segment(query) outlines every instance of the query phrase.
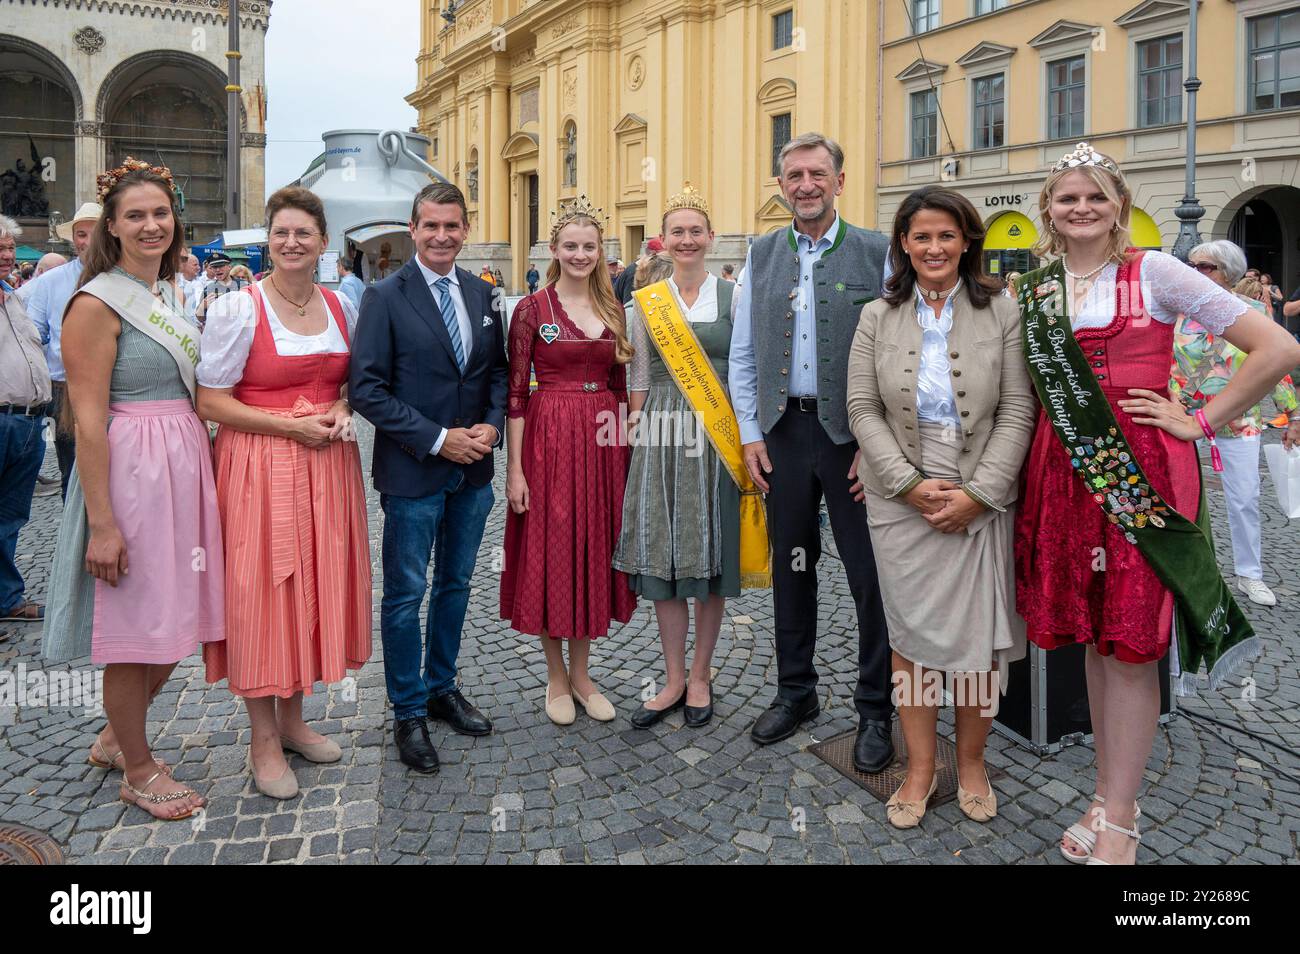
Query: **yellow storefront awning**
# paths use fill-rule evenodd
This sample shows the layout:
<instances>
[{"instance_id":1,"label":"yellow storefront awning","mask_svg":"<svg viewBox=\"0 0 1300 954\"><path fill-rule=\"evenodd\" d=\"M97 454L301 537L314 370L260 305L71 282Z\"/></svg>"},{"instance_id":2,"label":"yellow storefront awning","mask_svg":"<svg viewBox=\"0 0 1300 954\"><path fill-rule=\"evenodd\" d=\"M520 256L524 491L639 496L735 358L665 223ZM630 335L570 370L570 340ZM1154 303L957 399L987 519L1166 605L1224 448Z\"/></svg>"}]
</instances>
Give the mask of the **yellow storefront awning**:
<instances>
[{"instance_id":1,"label":"yellow storefront awning","mask_svg":"<svg viewBox=\"0 0 1300 954\"><path fill-rule=\"evenodd\" d=\"M985 250L993 250L1030 249L1038 239L1037 229L1029 218L1019 212L1009 211L998 216L988 227L984 243Z\"/></svg>"},{"instance_id":2,"label":"yellow storefront awning","mask_svg":"<svg viewBox=\"0 0 1300 954\"><path fill-rule=\"evenodd\" d=\"M1131 243L1135 248L1152 249L1162 249L1162 241L1160 232L1151 216L1141 209L1134 207L1131 212L1130 225Z\"/></svg>"}]
</instances>

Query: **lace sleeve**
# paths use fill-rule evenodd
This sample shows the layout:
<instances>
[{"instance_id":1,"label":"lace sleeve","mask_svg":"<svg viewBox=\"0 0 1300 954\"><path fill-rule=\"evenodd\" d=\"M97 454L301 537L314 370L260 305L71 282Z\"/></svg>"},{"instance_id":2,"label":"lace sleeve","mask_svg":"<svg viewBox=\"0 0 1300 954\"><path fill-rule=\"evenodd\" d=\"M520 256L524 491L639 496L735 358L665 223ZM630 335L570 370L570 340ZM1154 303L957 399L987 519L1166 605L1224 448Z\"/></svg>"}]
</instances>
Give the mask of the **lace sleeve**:
<instances>
[{"instance_id":1,"label":"lace sleeve","mask_svg":"<svg viewBox=\"0 0 1300 954\"><path fill-rule=\"evenodd\" d=\"M1141 278L1144 305L1154 319L1172 325L1180 315L1188 316L1214 335L1220 335L1247 311L1247 306L1232 294L1211 280L1172 256L1162 252L1154 251L1145 254L1142 261Z\"/></svg>"},{"instance_id":2,"label":"lace sleeve","mask_svg":"<svg viewBox=\"0 0 1300 954\"><path fill-rule=\"evenodd\" d=\"M626 306L627 320L627 330L630 343L635 351L627 372L628 389L632 391L648 391L650 387L650 343L643 315L635 298Z\"/></svg>"},{"instance_id":3,"label":"lace sleeve","mask_svg":"<svg viewBox=\"0 0 1300 954\"><path fill-rule=\"evenodd\" d=\"M533 355L537 334L538 310L534 297L528 295L517 305L510 321L508 350L509 358L509 372L507 418L517 418L524 416L529 398Z\"/></svg>"}]
</instances>

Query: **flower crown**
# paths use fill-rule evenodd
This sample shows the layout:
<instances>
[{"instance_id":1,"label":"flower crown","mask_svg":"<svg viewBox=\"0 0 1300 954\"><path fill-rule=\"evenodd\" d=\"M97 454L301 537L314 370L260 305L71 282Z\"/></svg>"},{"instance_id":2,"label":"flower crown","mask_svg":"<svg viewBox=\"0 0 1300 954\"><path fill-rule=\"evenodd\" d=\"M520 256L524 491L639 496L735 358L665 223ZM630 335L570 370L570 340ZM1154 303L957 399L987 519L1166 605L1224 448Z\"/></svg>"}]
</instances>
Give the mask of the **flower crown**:
<instances>
[{"instance_id":1,"label":"flower crown","mask_svg":"<svg viewBox=\"0 0 1300 954\"><path fill-rule=\"evenodd\" d=\"M685 209L695 210L703 213L706 217L710 217L709 205L700 192L694 189L687 180L682 191L668 199L663 211L664 216L674 211Z\"/></svg>"},{"instance_id":2,"label":"flower crown","mask_svg":"<svg viewBox=\"0 0 1300 954\"><path fill-rule=\"evenodd\" d=\"M121 165L98 175L96 181L99 201L101 205L110 191L117 186L124 177L133 172L147 171L159 176L166 181L171 192L175 194L176 188L171 170L164 166L153 166L144 161L128 156Z\"/></svg>"},{"instance_id":3,"label":"flower crown","mask_svg":"<svg viewBox=\"0 0 1300 954\"><path fill-rule=\"evenodd\" d=\"M554 239L564 227L579 218L589 218L597 222L603 232L603 225L599 225L605 220L603 209L594 206L584 193L571 202L561 206L558 212L553 212L554 221L551 231L551 238Z\"/></svg>"},{"instance_id":4,"label":"flower crown","mask_svg":"<svg viewBox=\"0 0 1300 954\"><path fill-rule=\"evenodd\" d=\"M1089 144L1085 142L1079 142L1073 151L1063 156L1053 167L1052 171L1055 172L1087 166L1098 166L1117 176L1120 174L1118 166L1113 160L1097 151Z\"/></svg>"}]
</instances>

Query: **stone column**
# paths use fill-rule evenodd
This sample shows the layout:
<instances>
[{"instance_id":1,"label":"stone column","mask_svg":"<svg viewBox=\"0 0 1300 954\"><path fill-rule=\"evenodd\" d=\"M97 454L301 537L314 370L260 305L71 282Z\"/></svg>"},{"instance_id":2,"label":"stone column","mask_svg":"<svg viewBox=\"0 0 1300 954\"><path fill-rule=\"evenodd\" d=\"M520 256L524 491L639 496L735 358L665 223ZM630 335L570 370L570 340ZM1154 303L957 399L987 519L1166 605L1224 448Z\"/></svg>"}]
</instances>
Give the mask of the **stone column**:
<instances>
[{"instance_id":1,"label":"stone column","mask_svg":"<svg viewBox=\"0 0 1300 954\"><path fill-rule=\"evenodd\" d=\"M485 155L481 157L482 179L488 186L487 204L488 220L486 231L490 243L508 243L510 238L509 228L510 194L510 172L508 163L502 156L502 151L509 135L509 105L508 88L502 84L494 83L491 88L488 108Z\"/></svg>"},{"instance_id":2,"label":"stone column","mask_svg":"<svg viewBox=\"0 0 1300 954\"><path fill-rule=\"evenodd\" d=\"M106 142L103 137L104 124L97 121L79 120L74 123L75 141L75 170L71 170L75 177L75 189L74 208L67 210L65 215L72 215L83 202L96 201L97 195L96 177L107 168Z\"/></svg>"},{"instance_id":3,"label":"stone column","mask_svg":"<svg viewBox=\"0 0 1300 954\"><path fill-rule=\"evenodd\" d=\"M264 217L266 188L265 167L266 134L262 133L242 133L240 156L240 189L241 193L240 228L250 228L261 224Z\"/></svg>"}]
</instances>

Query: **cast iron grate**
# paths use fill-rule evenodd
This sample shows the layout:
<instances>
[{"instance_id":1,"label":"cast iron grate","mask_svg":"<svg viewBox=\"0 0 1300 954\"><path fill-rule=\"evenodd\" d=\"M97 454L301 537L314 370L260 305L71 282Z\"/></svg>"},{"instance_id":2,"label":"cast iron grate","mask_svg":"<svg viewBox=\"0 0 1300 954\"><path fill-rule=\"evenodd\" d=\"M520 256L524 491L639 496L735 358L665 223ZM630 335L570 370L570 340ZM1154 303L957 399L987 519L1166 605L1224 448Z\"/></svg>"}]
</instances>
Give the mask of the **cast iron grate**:
<instances>
[{"instance_id":1,"label":"cast iron grate","mask_svg":"<svg viewBox=\"0 0 1300 954\"><path fill-rule=\"evenodd\" d=\"M62 849L57 842L45 833L13 823L0 823L0 865L56 865L65 863Z\"/></svg>"},{"instance_id":2,"label":"cast iron grate","mask_svg":"<svg viewBox=\"0 0 1300 954\"><path fill-rule=\"evenodd\" d=\"M858 771L853 765L853 750L858 730L853 729L811 746L809 751L872 794L880 802L885 803L902 784L906 773L906 748L899 721L893 720L892 737L896 753L894 761L882 772L869 774ZM941 735L937 740L936 759L938 786L929 804L931 808L955 799L957 784L955 744ZM988 775L992 783L1005 774L999 770L989 766Z\"/></svg>"}]
</instances>

